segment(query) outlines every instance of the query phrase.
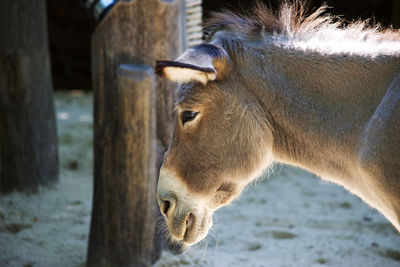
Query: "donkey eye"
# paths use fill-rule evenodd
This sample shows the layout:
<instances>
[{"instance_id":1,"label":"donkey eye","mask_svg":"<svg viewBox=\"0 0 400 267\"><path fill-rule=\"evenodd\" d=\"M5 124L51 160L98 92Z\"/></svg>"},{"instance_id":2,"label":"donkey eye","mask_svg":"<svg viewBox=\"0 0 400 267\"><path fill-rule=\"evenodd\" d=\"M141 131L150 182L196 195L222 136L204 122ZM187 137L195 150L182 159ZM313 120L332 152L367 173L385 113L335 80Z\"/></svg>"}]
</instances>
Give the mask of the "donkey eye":
<instances>
[{"instance_id":1,"label":"donkey eye","mask_svg":"<svg viewBox=\"0 0 400 267\"><path fill-rule=\"evenodd\" d=\"M198 112L190 111L186 110L182 112L181 113L181 117L182 125L183 125L187 122L191 121L196 118L196 117L198 114Z\"/></svg>"}]
</instances>

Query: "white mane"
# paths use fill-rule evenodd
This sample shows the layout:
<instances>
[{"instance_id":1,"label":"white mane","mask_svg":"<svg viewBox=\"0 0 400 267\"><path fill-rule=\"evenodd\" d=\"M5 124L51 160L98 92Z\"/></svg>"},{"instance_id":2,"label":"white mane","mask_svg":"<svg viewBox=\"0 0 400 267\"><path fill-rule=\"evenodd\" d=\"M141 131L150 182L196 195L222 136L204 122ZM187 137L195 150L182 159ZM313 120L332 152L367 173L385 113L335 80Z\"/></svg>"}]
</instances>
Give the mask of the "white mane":
<instances>
[{"instance_id":1,"label":"white mane","mask_svg":"<svg viewBox=\"0 0 400 267\"><path fill-rule=\"evenodd\" d=\"M327 7L325 4L309 15L305 15L304 1L296 1L292 4L284 3L277 13L275 13L260 3L256 4L252 14L246 16L238 15L230 11L213 14L206 26L219 29L224 28L233 32L237 31L243 34L254 34L254 32L265 33L274 44L281 46L309 51L315 51L324 54L339 54L360 55L374 57L380 55L398 55L400 58L400 31L392 29L382 29L379 24L370 26L368 21L358 21L350 23L346 23L340 18L326 13Z\"/></svg>"}]
</instances>

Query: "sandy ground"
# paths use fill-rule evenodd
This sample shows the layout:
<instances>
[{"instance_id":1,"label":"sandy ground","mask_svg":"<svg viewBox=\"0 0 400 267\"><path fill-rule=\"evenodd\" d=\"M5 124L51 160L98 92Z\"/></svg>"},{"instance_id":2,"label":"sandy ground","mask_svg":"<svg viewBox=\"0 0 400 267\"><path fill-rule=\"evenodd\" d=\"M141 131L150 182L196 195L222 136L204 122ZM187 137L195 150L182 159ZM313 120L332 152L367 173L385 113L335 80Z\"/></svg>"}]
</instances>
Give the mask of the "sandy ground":
<instances>
[{"instance_id":1,"label":"sandy ground","mask_svg":"<svg viewBox=\"0 0 400 267\"><path fill-rule=\"evenodd\" d=\"M304 266L400 266L400 236L385 218L339 186L324 182L313 175L295 168L278 165L268 179L261 180L247 188L240 198L231 205L216 212L214 219L214 226L206 240L178 256L164 250L161 260L155 266ZM52 188L42 188L38 194L30 195L15 193L0 197L0 266L84 266L89 229L92 189L92 116L91 95L80 92L56 92L56 102L61 166L59 183Z\"/></svg>"}]
</instances>

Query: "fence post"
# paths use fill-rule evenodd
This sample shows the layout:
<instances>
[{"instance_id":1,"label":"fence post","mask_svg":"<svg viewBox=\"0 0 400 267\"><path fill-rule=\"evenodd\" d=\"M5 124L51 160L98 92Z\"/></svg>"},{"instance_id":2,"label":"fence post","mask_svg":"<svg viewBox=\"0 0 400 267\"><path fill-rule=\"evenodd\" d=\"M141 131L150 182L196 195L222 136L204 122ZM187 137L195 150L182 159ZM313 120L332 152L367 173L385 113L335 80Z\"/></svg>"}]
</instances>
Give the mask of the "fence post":
<instances>
[{"instance_id":1,"label":"fence post","mask_svg":"<svg viewBox=\"0 0 400 267\"><path fill-rule=\"evenodd\" d=\"M0 9L0 193L7 193L15 190L22 191L35 192L42 185L54 184L58 179L58 159L56 125L48 44L46 8L46 0L31 1L15 0L2 2Z\"/></svg>"},{"instance_id":2,"label":"fence post","mask_svg":"<svg viewBox=\"0 0 400 267\"><path fill-rule=\"evenodd\" d=\"M149 67L154 67L156 59L168 59L177 57L181 52L181 0L134 0L127 2L118 2L98 25L92 38L92 72L94 91L94 189L92 215L88 249L87 266L148 266L159 258L161 246L160 241L156 234L155 216L158 211L155 192L158 174L163 152L167 149L173 124L174 85L152 76ZM156 123L155 134L151 135L150 124ZM146 96L144 92L150 91L154 88L152 104L150 95ZM142 133L152 140L144 144ZM151 112L151 105L154 119L146 112ZM142 100L136 99L141 94ZM147 131L142 127L150 127ZM151 156L146 154L150 150ZM129 63L134 65L122 65Z\"/></svg>"},{"instance_id":3,"label":"fence post","mask_svg":"<svg viewBox=\"0 0 400 267\"><path fill-rule=\"evenodd\" d=\"M154 185L156 177L156 156L154 152L156 148L155 99L155 78L151 67L140 65L120 65L117 70L116 88L108 95L98 93L97 100L95 140L95 153L96 157L95 172L96 178L89 249L88 260L88 266L150 266L153 251L154 227L155 190Z\"/></svg>"}]
</instances>

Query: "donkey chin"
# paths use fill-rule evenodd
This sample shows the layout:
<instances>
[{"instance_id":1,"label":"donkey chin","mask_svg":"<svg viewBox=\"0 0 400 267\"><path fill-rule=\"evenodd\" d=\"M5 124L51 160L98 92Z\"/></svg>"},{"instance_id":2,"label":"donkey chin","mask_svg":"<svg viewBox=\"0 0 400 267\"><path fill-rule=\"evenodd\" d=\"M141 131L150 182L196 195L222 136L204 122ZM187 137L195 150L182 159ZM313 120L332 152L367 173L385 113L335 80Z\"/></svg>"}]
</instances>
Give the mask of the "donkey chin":
<instances>
[{"instance_id":1,"label":"donkey chin","mask_svg":"<svg viewBox=\"0 0 400 267\"><path fill-rule=\"evenodd\" d=\"M169 231L170 237L172 242L182 243L185 245L192 245L200 241L206 237L210 228L212 227L212 215L214 211L208 204L206 200L189 192L185 184L181 182L179 178L166 172L162 171L160 175L157 192L157 199L162 213Z\"/></svg>"}]
</instances>

